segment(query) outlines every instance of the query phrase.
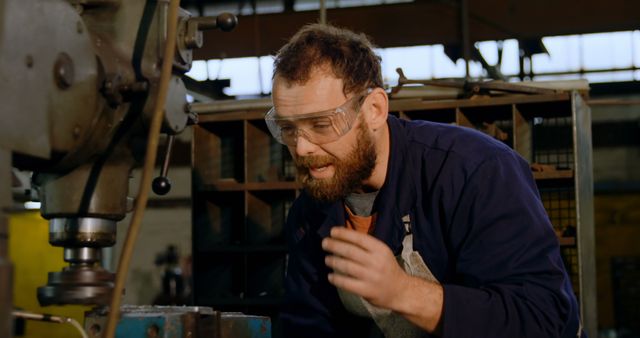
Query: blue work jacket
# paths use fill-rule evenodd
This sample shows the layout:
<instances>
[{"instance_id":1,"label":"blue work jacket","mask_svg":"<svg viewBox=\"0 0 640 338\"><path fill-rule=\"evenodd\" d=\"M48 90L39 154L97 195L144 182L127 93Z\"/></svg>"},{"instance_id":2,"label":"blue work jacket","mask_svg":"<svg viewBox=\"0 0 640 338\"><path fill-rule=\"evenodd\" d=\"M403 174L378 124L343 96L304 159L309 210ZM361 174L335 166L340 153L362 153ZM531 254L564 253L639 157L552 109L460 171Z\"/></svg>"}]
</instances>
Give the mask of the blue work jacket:
<instances>
[{"instance_id":1,"label":"blue work jacket","mask_svg":"<svg viewBox=\"0 0 640 338\"><path fill-rule=\"evenodd\" d=\"M390 153L386 177L374 203L377 220L373 235L387 244L396 255L401 252L404 233L402 217L409 214L412 221L413 245L444 289L444 306L442 316L442 337L576 337L579 325L579 313L574 293L560 254L559 244L541 200L528 163L505 144L472 129L423 121L404 121L389 115ZM343 202L320 203L303 192L290 209L285 229L290 251L285 281L286 299L281 316L285 337L368 337L374 321L348 313L342 304L335 288L327 280L329 269L324 262L326 252L321 249L321 240L328 236L332 227L345 225L345 210Z\"/></svg>"}]
</instances>

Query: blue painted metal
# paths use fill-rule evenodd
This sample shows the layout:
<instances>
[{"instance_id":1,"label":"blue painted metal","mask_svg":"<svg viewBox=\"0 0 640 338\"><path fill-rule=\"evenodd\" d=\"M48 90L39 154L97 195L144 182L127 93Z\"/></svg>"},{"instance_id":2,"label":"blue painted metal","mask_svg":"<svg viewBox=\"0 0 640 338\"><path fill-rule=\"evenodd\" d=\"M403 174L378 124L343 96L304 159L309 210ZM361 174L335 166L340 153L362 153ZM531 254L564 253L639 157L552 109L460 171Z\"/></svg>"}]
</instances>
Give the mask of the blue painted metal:
<instances>
[{"instance_id":1,"label":"blue painted metal","mask_svg":"<svg viewBox=\"0 0 640 338\"><path fill-rule=\"evenodd\" d=\"M184 337L183 332L183 314L177 313L158 313L154 314L144 313L124 313L116 328L116 338L132 338L136 337L145 338L149 337L168 338L179 338Z\"/></svg>"},{"instance_id":2,"label":"blue painted metal","mask_svg":"<svg viewBox=\"0 0 640 338\"><path fill-rule=\"evenodd\" d=\"M116 328L115 338L255 338L271 338L271 320L267 317L247 315L236 312L219 312L206 307L162 306L122 306L121 311L121 318ZM87 313L85 317L85 327L90 334L91 338L98 338L100 329L95 331L94 327L105 327L107 313L105 309L96 309Z\"/></svg>"},{"instance_id":3,"label":"blue painted metal","mask_svg":"<svg viewBox=\"0 0 640 338\"><path fill-rule=\"evenodd\" d=\"M245 315L241 313L222 313L220 318L221 338L233 337L252 338L271 338L271 322L268 317Z\"/></svg>"}]
</instances>

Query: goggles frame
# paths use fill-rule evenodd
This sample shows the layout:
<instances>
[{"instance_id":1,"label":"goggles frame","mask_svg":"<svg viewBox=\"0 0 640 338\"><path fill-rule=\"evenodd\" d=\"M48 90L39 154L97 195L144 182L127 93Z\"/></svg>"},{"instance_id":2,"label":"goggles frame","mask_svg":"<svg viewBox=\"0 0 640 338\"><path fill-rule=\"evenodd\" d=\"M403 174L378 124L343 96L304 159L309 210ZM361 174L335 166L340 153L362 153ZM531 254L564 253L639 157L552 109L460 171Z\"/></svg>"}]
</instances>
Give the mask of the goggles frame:
<instances>
[{"instance_id":1,"label":"goggles frame","mask_svg":"<svg viewBox=\"0 0 640 338\"><path fill-rule=\"evenodd\" d=\"M264 118L268 128L274 138L280 143L289 146L295 146L297 142L298 137L303 136L310 142L319 145L336 141L351 130L355 122L362 105L367 96L372 92L372 89L368 89L364 92L348 99L341 105L335 108L316 112L307 113L289 117L279 116L274 106L266 113ZM309 125L308 127L300 127L301 123Z\"/></svg>"}]
</instances>

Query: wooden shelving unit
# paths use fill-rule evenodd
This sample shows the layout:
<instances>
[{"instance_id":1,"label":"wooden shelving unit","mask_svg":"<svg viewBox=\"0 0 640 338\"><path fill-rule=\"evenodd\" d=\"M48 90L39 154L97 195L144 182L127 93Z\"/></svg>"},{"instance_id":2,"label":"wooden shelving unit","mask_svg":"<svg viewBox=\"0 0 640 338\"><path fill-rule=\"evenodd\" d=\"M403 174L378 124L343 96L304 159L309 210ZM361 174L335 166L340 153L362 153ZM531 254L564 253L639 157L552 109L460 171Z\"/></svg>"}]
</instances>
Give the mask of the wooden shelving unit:
<instances>
[{"instance_id":1,"label":"wooden shelving unit","mask_svg":"<svg viewBox=\"0 0 640 338\"><path fill-rule=\"evenodd\" d=\"M194 296L196 305L211 306L220 311L240 311L252 314L266 315L272 318L273 326L277 327L277 310L282 301L287 249L283 233L286 214L297 194L299 186L294 182L295 171L287 149L273 140L257 110L241 111L231 109L227 114L201 114L200 124L194 127L192 152L193 168L193 250Z\"/></svg>"},{"instance_id":2,"label":"wooden shelving unit","mask_svg":"<svg viewBox=\"0 0 640 338\"><path fill-rule=\"evenodd\" d=\"M195 301L197 305L209 305L224 311L243 311L248 313L270 315L277 327L277 309L284 291L282 285L286 263L286 244L282 232L287 212L298 193L299 186L294 182L295 170L287 149L272 139L262 118L270 105L270 99L247 102L226 102L194 105L194 110L200 114L200 124L194 128L193 147L193 241ZM548 95L507 95L498 97L452 100L394 99L390 101L391 112L400 118L450 123L480 130L500 140L515 150L526 160L544 170L532 170L545 207L556 231L563 255L581 305L583 321L591 333L596 323L595 272L591 159L590 113L579 92L562 92Z\"/></svg>"}]
</instances>

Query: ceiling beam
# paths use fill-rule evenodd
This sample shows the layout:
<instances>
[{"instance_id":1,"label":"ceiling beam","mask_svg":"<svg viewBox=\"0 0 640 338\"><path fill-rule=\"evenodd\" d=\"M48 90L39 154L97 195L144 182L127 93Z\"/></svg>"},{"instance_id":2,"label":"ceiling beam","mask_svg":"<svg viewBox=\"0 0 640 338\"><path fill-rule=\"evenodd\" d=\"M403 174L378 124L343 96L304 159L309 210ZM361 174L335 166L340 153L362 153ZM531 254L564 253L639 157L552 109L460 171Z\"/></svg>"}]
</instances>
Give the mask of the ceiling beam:
<instances>
[{"instance_id":1,"label":"ceiling beam","mask_svg":"<svg viewBox=\"0 0 640 338\"><path fill-rule=\"evenodd\" d=\"M547 36L640 29L640 1L617 0L599 1L546 0L526 1L500 0L469 0L469 20L470 42L514 38L536 38ZM457 44L460 39L459 9L454 1L419 0L412 3L391 4L362 7L329 9L327 14L328 22L368 34L378 47L393 47L436 44ZM233 32L207 31L204 36L205 45L195 52L195 59L208 59L263 55L273 54L303 25L318 21L318 11L238 16L239 24Z\"/></svg>"}]
</instances>

